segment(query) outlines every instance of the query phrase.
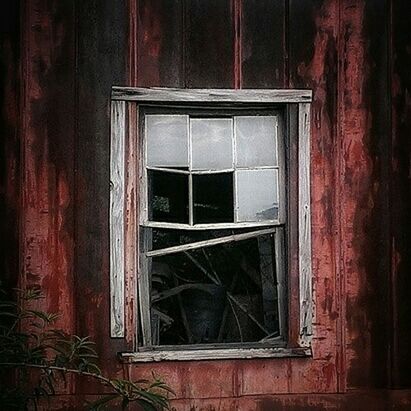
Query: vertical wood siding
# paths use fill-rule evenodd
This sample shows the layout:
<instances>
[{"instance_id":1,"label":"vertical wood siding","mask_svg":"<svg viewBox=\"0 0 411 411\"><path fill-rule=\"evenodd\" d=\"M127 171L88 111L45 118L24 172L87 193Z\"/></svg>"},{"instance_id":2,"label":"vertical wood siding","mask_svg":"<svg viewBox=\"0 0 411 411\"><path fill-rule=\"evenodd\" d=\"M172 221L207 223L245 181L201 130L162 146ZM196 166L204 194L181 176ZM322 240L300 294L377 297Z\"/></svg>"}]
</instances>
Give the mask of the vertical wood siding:
<instances>
[{"instance_id":1,"label":"vertical wood siding","mask_svg":"<svg viewBox=\"0 0 411 411\"><path fill-rule=\"evenodd\" d=\"M2 58L0 62L0 133L1 137L0 152L1 165L0 166L0 267L2 286L8 289L17 285L17 274L19 267L19 207L20 195L19 191L20 181L20 142L19 138L20 80L20 73L19 69L20 53L19 13L20 9L18 2L7 0L2 4L2 13L0 17L0 54Z\"/></svg>"},{"instance_id":2,"label":"vertical wood siding","mask_svg":"<svg viewBox=\"0 0 411 411\"><path fill-rule=\"evenodd\" d=\"M8 136L4 155L9 161L2 186L9 222L16 222L13 205L19 199L11 184L17 176L16 130L21 129L20 282L24 287L40 283L46 291L45 308L62 312L59 324L68 331L91 336L98 344L105 371L121 374L123 370L115 355L132 346L130 327L135 325L135 317L126 311L126 339L110 339L109 292L109 214L110 88L114 85L238 88L310 87L314 92L311 120L311 199L314 312L313 358L162 363L128 367L123 371L138 379L153 372L163 376L176 392L176 409L251 409L271 410L282 406L333 407L329 399L317 395L313 400L303 394L344 392L348 389L386 387L390 384L409 387L411 333L409 329L411 284L409 273L411 269L409 211L411 207L409 160L411 38L409 32L410 4L405 0L286 0L282 1L238 0L129 0L129 6L118 0L59 1L34 0L22 3L22 70L21 109L18 127L13 113L18 109L17 94L3 85L3 96L12 96L1 118ZM16 68L16 60L3 33L1 46ZM78 381L77 392L98 392L89 382ZM17 87L17 75L7 70L6 76ZM16 244L16 233L4 228L11 236ZM277 393L285 396L268 399Z\"/></svg>"},{"instance_id":3,"label":"vertical wood siding","mask_svg":"<svg viewBox=\"0 0 411 411\"><path fill-rule=\"evenodd\" d=\"M396 0L391 3L391 36L390 40L391 56L390 72L392 100L392 128L391 173L390 177L391 185L391 201L390 205L391 217L391 236L392 298L394 330L392 334L391 353L391 362L393 366L393 385L397 387L409 387L411 383L411 352L410 348L411 344L410 320L411 316L411 275L411 255L410 251L411 235L411 226L409 213L411 209L411 174L410 170L411 146L410 132L411 128L411 78L410 74L411 60L411 35L409 18L404 18L411 15L411 3L404 0Z\"/></svg>"},{"instance_id":4,"label":"vertical wood siding","mask_svg":"<svg viewBox=\"0 0 411 411\"><path fill-rule=\"evenodd\" d=\"M110 168L109 164L110 142L110 91L113 84L125 84L128 76L127 70L128 48L127 42L128 22L128 12L124 1L116 0L76 1L77 70L76 105L77 114L76 165L76 192L75 205L76 209L75 230L76 256L75 266L76 280L76 318L77 332L81 335L90 335L93 340L98 342L97 348L101 357L103 370L112 374L121 371L121 367L116 358L116 353L125 349L126 345L124 339L110 339L109 246L109 194ZM76 391L89 393L102 388L93 386L90 381L80 379Z\"/></svg>"}]
</instances>

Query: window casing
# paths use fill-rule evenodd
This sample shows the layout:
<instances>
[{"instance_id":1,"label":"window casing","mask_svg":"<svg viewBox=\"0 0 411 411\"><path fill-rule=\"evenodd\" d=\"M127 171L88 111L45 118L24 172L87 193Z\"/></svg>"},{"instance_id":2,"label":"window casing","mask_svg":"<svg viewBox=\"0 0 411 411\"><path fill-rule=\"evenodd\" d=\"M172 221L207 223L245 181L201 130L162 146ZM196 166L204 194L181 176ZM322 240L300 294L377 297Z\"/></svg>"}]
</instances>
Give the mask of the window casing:
<instances>
[{"instance_id":1,"label":"window casing","mask_svg":"<svg viewBox=\"0 0 411 411\"><path fill-rule=\"evenodd\" d=\"M309 102L312 94L307 91L251 91L214 91L224 96L215 96L213 91L124 89L113 90L111 158L111 267L112 337L123 337L125 332L124 276L133 268L138 272L136 284L139 305L133 359L138 360L208 358L226 358L247 356L300 355L307 352L311 333L311 264L309 210ZM138 176L134 176L139 206L136 210L135 239L138 246L135 268L127 266L127 245L122 243L127 231L127 190L130 164L126 164L126 141L118 154L119 139L127 140L133 127L138 128L137 141L130 145L139 146ZM126 102L136 108L138 119L126 119ZM124 204L123 213L116 211L115 203ZM295 294L299 296L299 303L295 303Z\"/></svg>"}]
</instances>

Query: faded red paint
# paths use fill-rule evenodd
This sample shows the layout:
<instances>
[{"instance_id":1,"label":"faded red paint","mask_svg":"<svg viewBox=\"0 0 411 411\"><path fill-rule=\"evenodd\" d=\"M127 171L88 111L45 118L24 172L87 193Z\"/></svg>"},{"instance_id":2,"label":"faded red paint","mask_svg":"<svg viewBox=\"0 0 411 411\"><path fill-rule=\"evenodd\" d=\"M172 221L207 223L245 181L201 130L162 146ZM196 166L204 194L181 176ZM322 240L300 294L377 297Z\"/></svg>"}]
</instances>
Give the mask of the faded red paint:
<instances>
[{"instance_id":1,"label":"faded red paint","mask_svg":"<svg viewBox=\"0 0 411 411\"><path fill-rule=\"evenodd\" d=\"M44 308L63 313L58 325L71 332L91 335L97 342L107 373L135 378L150 377L152 371L164 377L177 394L172 406L177 410L318 410L385 409L395 403L398 410L411 407L409 392L396 396L389 392L373 392L373 388L386 387L391 366L396 380L407 381L401 358L408 358L403 340L407 341L406 312L396 301L405 301L409 290L404 274L410 271L406 237L394 224L407 225L407 208L400 202L402 189L410 180L409 157L399 151L406 145L411 115L409 81L393 60L391 90L393 100L393 149L384 139L389 118L383 121L384 105L378 103L388 89L385 59L393 58L380 43L382 34L374 29L380 21L394 24L407 6L399 0L391 18L385 5L368 0L289 0L286 5L263 1L254 7L252 0L184 1L172 6L165 0L130 2L130 11L113 15L113 3L105 0L99 6L78 2L64 1L57 4L37 0L24 5L23 109L19 120L22 138L21 160L7 151L11 202L17 202L13 184L19 161L23 164L20 180L22 197L20 244L22 270L19 280L24 287L39 283L45 290ZM127 365L120 364L115 354L133 345L136 322L134 293L127 295L127 340L109 339L107 188L109 90L112 84L125 81L142 86L239 87L297 87L313 89L312 122L312 234L315 312L314 317L313 358L186 362ZM283 32L263 36L256 10ZM403 51L396 58L409 54L409 46L398 33L390 47ZM130 24L128 45L112 28ZM99 387L79 381L76 392L97 393ZM71 397L63 397L64 409L76 409ZM126 289L134 290L135 274L126 278ZM16 103L9 104L5 117L13 119ZM388 198L391 194L396 221L391 221ZM392 290L392 313L383 306ZM389 338L392 317L396 319L394 337ZM131 63L118 74L119 60ZM345 391L360 388L371 388L359 394ZM389 173L394 179L392 195L387 187L390 183ZM291 307L297 292L291 290ZM388 354L388 340L394 348Z\"/></svg>"},{"instance_id":2,"label":"faded red paint","mask_svg":"<svg viewBox=\"0 0 411 411\"><path fill-rule=\"evenodd\" d=\"M61 136L54 133L56 129L53 123L59 119L52 116L57 108L52 105L56 103L53 89L45 90L45 85L50 81L61 81L53 71L59 60L63 58L70 64L70 55L62 55L68 47L63 42L70 42L70 34L66 34L65 27L66 21L54 22L50 13L57 10L49 10L34 1L26 11L27 26L32 29L26 33L27 43L24 58L25 63L24 78L28 85L24 98L26 114L23 125L24 138L23 153L23 161L24 169L22 191L23 212L21 223L24 231L22 241L23 277L20 278L20 284L24 288L37 284L42 286L46 294L44 309L62 313L56 325L68 331L74 331L73 271L72 204L73 185L71 176L73 172L70 151L64 151L64 160L60 164L55 157L57 140L61 138L63 148L68 145L63 140L71 140L75 134L69 134L73 127L69 125L64 126L59 129ZM70 65L68 73L68 82L72 76ZM70 168L64 170L65 165Z\"/></svg>"}]
</instances>

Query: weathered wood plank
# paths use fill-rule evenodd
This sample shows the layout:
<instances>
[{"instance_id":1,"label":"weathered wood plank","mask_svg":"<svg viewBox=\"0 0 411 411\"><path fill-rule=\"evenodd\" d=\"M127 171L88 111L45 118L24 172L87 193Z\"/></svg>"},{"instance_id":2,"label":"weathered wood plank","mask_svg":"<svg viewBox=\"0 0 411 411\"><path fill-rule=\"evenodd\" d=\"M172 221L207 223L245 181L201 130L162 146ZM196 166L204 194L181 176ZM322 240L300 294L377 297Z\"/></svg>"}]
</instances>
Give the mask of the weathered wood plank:
<instances>
[{"instance_id":1,"label":"weathered wood plank","mask_svg":"<svg viewBox=\"0 0 411 411\"><path fill-rule=\"evenodd\" d=\"M20 99L21 73L20 69L21 47L19 35L22 31L20 13L23 5L13 0L7 0L2 3L2 12L0 24L0 49L2 73L0 80L0 135L2 136L0 146L0 161L2 165L0 172L0 213L2 217L0 221L0 271L2 275L2 288L7 291L17 286L19 279L19 240L21 233L19 233L20 187L21 170L20 165L20 125L21 119L20 115L21 105Z\"/></svg>"},{"instance_id":2,"label":"weathered wood plank","mask_svg":"<svg viewBox=\"0 0 411 411\"><path fill-rule=\"evenodd\" d=\"M315 317L312 340L312 346L315 357L312 362L292 362L292 375L289 381L291 392L297 392L318 389L326 391L344 390L344 384L338 385L344 378L345 359L342 347L343 341L343 324L345 320L340 289L343 284L339 276L341 269L336 267L340 264L340 249L342 245L338 238L339 213L337 209L338 196L336 192L339 188L335 181L336 163L339 158L339 144L337 143L338 115L337 104L338 63L344 61L344 56L338 57L339 23L339 1L289 0L289 24L288 28L290 87L313 89L311 140L312 152L311 167L312 187L311 193L312 245L312 263L314 282L313 294L315 301L314 313ZM326 358L328 377L315 380L323 358ZM289 296L291 301L295 302L294 290L300 290L300 285L294 284Z\"/></svg>"},{"instance_id":3,"label":"weathered wood plank","mask_svg":"<svg viewBox=\"0 0 411 411\"><path fill-rule=\"evenodd\" d=\"M135 38L130 39L134 44L137 63L135 69L135 78L132 84L137 84L140 86L165 86L184 87L184 65L183 56L184 52L183 29L183 12L184 0L140 0L135 3L137 3L137 14L136 19L137 33L134 33Z\"/></svg>"},{"instance_id":4,"label":"weathered wood plank","mask_svg":"<svg viewBox=\"0 0 411 411\"><path fill-rule=\"evenodd\" d=\"M311 348L288 348L274 347L272 348L257 348L217 349L195 350L151 351L131 353L121 353L120 355L122 360L127 363L166 361L189 361L235 359L270 358L308 357L312 356Z\"/></svg>"},{"instance_id":5,"label":"weathered wood plank","mask_svg":"<svg viewBox=\"0 0 411 411\"><path fill-rule=\"evenodd\" d=\"M140 261L139 270L137 278L137 288L139 300L139 318L141 325L142 336L138 336L139 345L152 345L151 306L151 284L150 280L152 260L146 256L146 251L152 248L152 235L149 230L145 230L142 234L140 240Z\"/></svg>"},{"instance_id":6,"label":"weathered wood plank","mask_svg":"<svg viewBox=\"0 0 411 411\"><path fill-rule=\"evenodd\" d=\"M311 218L310 195L310 104L299 104L299 147L298 151L299 167L299 214L298 218L299 224L299 249L300 297L300 345L305 346L310 344L312 332L312 312L313 308L312 293L311 252Z\"/></svg>"},{"instance_id":7,"label":"weathered wood plank","mask_svg":"<svg viewBox=\"0 0 411 411\"><path fill-rule=\"evenodd\" d=\"M270 226L276 225L280 225L282 223L277 220L269 220L267 221L255 222L233 223L226 223L204 224L198 224L191 226L187 224L172 223L162 222L142 221L141 224L147 227L156 228L165 228L187 230L204 230L227 229L231 229L248 228Z\"/></svg>"},{"instance_id":8,"label":"weathered wood plank","mask_svg":"<svg viewBox=\"0 0 411 411\"><path fill-rule=\"evenodd\" d=\"M76 282L76 304L75 309L77 334L83 336L88 335L96 342L103 372L114 375L119 371L115 358L117 352L128 349L124 338L110 338L110 245L109 241L110 155L110 93L112 84L127 84L127 58L128 52L127 35L129 19L126 2L120 0L76 1L76 94L75 99L77 108L76 129L75 189L76 195L74 200L75 208L74 230L76 250L75 272L77 277ZM86 392L101 392L101 387L89 380L79 379L76 389L78 394Z\"/></svg>"},{"instance_id":9,"label":"weathered wood plank","mask_svg":"<svg viewBox=\"0 0 411 411\"><path fill-rule=\"evenodd\" d=\"M125 154L125 102L112 102L111 111L111 142L110 165L110 213L109 217L110 233L110 311L111 337L116 338L124 337L124 305L125 301L124 296L125 266L124 256L125 248L125 217L124 213L125 209Z\"/></svg>"},{"instance_id":10,"label":"weathered wood plank","mask_svg":"<svg viewBox=\"0 0 411 411\"><path fill-rule=\"evenodd\" d=\"M242 87L247 88L274 88L286 86L287 79L286 66L287 62L286 55L286 1L258 0L242 0L241 27L241 51Z\"/></svg>"},{"instance_id":11,"label":"weathered wood plank","mask_svg":"<svg viewBox=\"0 0 411 411\"><path fill-rule=\"evenodd\" d=\"M23 82L27 85L22 90L22 131L21 157L23 170L21 184L22 205L20 226L21 232L20 256L22 272L20 280L20 288L40 285L47 298L47 306L42 306L47 310L60 313L60 317L55 325L69 332L75 332L73 263L74 257L73 228L74 191L73 183L75 100L74 95L75 45L73 25L74 21L74 8L71 2L63 1L52 6L39 0L22 5L22 27L24 32L24 77ZM50 36L50 32L56 32L55 36Z\"/></svg>"},{"instance_id":12,"label":"weathered wood plank","mask_svg":"<svg viewBox=\"0 0 411 411\"><path fill-rule=\"evenodd\" d=\"M280 335L286 340L286 333L288 328L287 323L287 275L286 268L284 232L284 228L281 227L276 230L274 242L275 254L275 265L277 286L278 304L278 311L279 323Z\"/></svg>"},{"instance_id":13,"label":"weathered wood plank","mask_svg":"<svg viewBox=\"0 0 411 411\"><path fill-rule=\"evenodd\" d=\"M312 99L312 91L307 89L276 89L246 89L242 90L220 89L189 89L167 88L154 87L146 88L123 87L115 86L112 89L112 100L122 100L148 102L175 102L188 103L192 102L233 103L295 103L310 102Z\"/></svg>"},{"instance_id":14,"label":"weathered wood plank","mask_svg":"<svg viewBox=\"0 0 411 411\"><path fill-rule=\"evenodd\" d=\"M346 281L344 295L346 318L345 331L346 381L348 390L372 386L385 386L387 379L387 351L389 331L385 328L391 323L388 312L388 280L390 247L389 236L389 214L393 210L388 202L391 179L388 174L390 159L388 153L390 149L388 140L390 117L387 90L388 13L389 1L364 0L360 2L352 0L342 0L341 5L341 51L345 61L340 67L339 100L340 126L337 144L341 149L336 183L339 203L338 218L340 225L340 244L343 244L342 271Z\"/></svg>"},{"instance_id":15,"label":"weathered wood plank","mask_svg":"<svg viewBox=\"0 0 411 411\"><path fill-rule=\"evenodd\" d=\"M169 247L161 249L146 252L147 257L152 257L159 256L192 250L200 248L209 247L217 245L231 242L242 241L247 239L259 237L265 235L274 233L276 229L272 228L270 229L262 230L239 234L235 234L231 235L208 240L200 241L188 244L176 246Z\"/></svg>"},{"instance_id":16,"label":"weathered wood plank","mask_svg":"<svg viewBox=\"0 0 411 411\"><path fill-rule=\"evenodd\" d=\"M392 63L390 69L392 101L392 144L390 165L392 186L390 204L392 214L391 221L391 263L392 301L393 307L392 316L393 326L391 332L393 338L392 345L392 384L396 387L411 387L411 330L410 326L411 310L411 255L410 251L411 237L410 213L411 207L411 177L410 173L411 153L411 141L410 137L411 123L411 79L410 75L411 61L411 32L410 28L411 2L404 0L391 1L392 6L391 39L391 55ZM386 106L380 105L382 110ZM378 81L379 75L374 81Z\"/></svg>"},{"instance_id":17,"label":"weathered wood plank","mask_svg":"<svg viewBox=\"0 0 411 411\"><path fill-rule=\"evenodd\" d=\"M46 297L36 302L36 309L60 314L53 326L68 333L77 333L75 314L77 310L75 292L74 262L75 258L74 231L73 225L75 205L74 169L75 151L75 67L76 63L75 48L75 8L73 2L67 0L55 3L34 0L29 2L20 2L21 22L22 77L20 117L21 124L20 137L21 178L19 187L21 195L19 217L20 242L19 247L20 268L19 288L24 289L39 286ZM74 391L72 378L62 390ZM1 63L2 71L6 68Z\"/></svg>"},{"instance_id":18,"label":"weathered wood plank","mask_svg":"<svg viewBox=\"0 0 411 411\"><path fill-rule=\"evenodd\" d=\"M190 88L208 87L213 88L229 88L234 86L233 42L234 34L231 0L186 0L184 16L184 37L183 41L185 54L184 62L185 72L185 87Z\"/></svg>"},{"instance_id":19,"label":"weathered wood plank","mask_svg":"<svg viewBox=\"0 0 411 411\"><path fill-rule=\"evenodd\" d=\"M125 182L126 186L125 190L126 194L125 203L125 305L125 338L129 349L136 349L137 312L137 284L138 262L138 245L139 241L138 228L138 190L139 150L138 131L136 125L139 119L137 105L126 103L127 110L126 123L128 125L126 133L126 145Z\"/></svg>"}]
</instances>

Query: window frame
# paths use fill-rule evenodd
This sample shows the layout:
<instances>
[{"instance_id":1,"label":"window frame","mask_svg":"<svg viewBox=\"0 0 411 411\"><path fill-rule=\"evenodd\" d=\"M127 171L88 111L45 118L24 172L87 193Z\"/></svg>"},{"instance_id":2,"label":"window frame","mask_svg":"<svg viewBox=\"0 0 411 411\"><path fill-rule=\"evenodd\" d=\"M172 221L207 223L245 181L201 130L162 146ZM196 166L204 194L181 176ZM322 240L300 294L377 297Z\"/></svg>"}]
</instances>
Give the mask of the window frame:
<instances>
[{"instance_id":1,"label":"window frame","mask_svg":"<svg viewBox=\"0 0 411 411\"><path fill-rule=\"evenodd\" d=\"M122 358L128 362L143 361L204 359L223 358L257 358L311 355L312 318L313 304L312 298L310 196L310 104L312 100L312 90L237 90L141 88L113 87L111 98L110 213L110 329L112 338L126 338L130 343L130 352L122 354ZM159 347L152 349L137 348L137 326L136 299L149 308L149 297L136 288L139 281L148 281L147 275L142 277L137 247L139 243L138 232L140 191L145 190L140 179L142 163L138 160L145 154L141 136L145 130L135 126L144 122L138 121L141 106L161 107L165 105L180 107L200 107L240 108L246 105L257 107L283 107L285 115L285 125L284 140L278 136L277 145L285 144L286 161L288 169L288 181L294 181L287 193L287 220L290 226L287 241L288 254L287 261L289 299L288 304L288 321L287 346L257 347L247 344L232 348L196 347L172 349ZM250 225L258 228L265 224Z\"/></svg>"}]
</instances>

